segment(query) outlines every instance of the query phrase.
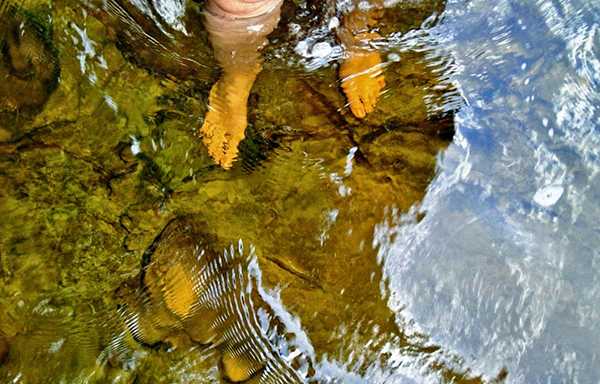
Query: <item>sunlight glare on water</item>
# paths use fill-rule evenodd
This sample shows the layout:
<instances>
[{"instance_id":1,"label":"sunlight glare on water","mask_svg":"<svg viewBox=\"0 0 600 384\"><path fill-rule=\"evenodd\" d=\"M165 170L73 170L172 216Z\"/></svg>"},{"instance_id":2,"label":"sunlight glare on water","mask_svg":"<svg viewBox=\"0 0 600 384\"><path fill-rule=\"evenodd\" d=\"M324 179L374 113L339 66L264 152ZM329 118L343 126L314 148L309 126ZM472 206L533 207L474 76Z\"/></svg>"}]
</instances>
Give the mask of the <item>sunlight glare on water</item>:
<instances>
[{"instance_id":1,"label":"sunlight glare on water","mask_svg":"<svg viewBox=\"0 0 600 384\"><path fill-rule=\"evenodd\" d=\"M480 372L491 372L503 366L509 371L508 381L519 383L563 382L593 383L600 377L598 347L600 340L600 269L598 211L600 156L599 6L593 1L535 1L525 2L449 1L443 22L431 31L455 60L456 69L451 76L466 101L456 117L457 136L439 162L440 172L420 207L426 214L422 222L406 225L399 216L384 228L398 235L379 250L385 254L385 269L393 291L391 303L440 344L456 348Z\"/></svg>"}]
</instances>

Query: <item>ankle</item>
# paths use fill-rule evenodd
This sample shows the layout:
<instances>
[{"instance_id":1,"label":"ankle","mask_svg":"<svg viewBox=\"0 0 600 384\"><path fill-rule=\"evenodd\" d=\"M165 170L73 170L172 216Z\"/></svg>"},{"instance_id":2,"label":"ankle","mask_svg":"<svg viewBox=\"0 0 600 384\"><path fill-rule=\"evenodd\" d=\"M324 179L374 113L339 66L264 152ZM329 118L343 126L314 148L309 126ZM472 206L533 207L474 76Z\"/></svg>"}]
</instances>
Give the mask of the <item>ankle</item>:
<instances>
[{"instance_id":1,"label":"ankle","mask_svg":"<svg viewBox=\"0 0 600 384\"><path fill-rule=\"evenodd\" d=\"M217 16L230 19L243 19L257 17L269 14L279 9L283 0L210 0L207 6L207 10Z\"/></svg>"}]
</instances>

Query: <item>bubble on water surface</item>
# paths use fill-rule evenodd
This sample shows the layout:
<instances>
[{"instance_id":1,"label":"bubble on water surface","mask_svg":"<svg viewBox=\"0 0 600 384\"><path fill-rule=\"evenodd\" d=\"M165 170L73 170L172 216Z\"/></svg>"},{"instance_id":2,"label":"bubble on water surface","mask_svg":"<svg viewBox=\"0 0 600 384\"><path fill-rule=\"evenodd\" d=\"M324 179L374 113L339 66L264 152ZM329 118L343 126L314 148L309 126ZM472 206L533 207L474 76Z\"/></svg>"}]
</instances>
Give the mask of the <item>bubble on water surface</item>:
<instances>
[{"instance_id":1,"label":"bubble on water surface","mask_svg":"<svg viewBox=\"0 0 600 384\"><path fill-rule=\"evenodd\" d=\"M311 51L312 56L315 57L323 58L328 56L332 54L333 49L329 43L327 42L317 42L313 47Z\"/></svg>"},{"instance_id":2,"label":"bubble on water surface","mask_svg":"<svg viewBox=\"0 0 600 384\"><path fill-rule=\"evenodd\" d=\"M132 136L131 139L132 139L131 146L131 151L133 155L139 155L137 154L141 153L140 142L136 137Z\"/></svg>"},{"instance_id":3,"label":"bubble on water surface","mask_svg":"<svg viewBox=\"0 0 600 384\"><path fill-rule=\"evenodd\" d=\"M542 188L537 191L532 199L539 205L546 208L555 205L562 196L564 192L564 187L561 185L550 185Z\"/></svg>"}]
</instances>

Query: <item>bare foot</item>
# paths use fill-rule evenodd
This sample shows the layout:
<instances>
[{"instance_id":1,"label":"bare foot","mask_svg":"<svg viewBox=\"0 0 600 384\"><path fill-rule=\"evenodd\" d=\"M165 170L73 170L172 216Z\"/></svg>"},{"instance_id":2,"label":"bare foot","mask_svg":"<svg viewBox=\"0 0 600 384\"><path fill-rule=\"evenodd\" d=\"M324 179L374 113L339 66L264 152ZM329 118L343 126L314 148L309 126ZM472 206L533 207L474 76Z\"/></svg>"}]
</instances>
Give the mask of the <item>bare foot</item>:
<instances>
[{"instance_id":1,"label":"bare foot","mask_svg":"<svg viewBox=\"0 0 600 384\"><path fill-rule=\"evenodd\" d=\"M346 56L340 67L339 74L342 83L342 87L352 112L357 118L363 118L374 109L385 85L382 60L379 53L370 49L368 42L381 37L375 29L383 15L384 9L384 0L351 0L348 2L354 6L348 13L344 14L341 27L337 29L338 38L346 48Z\"/></svg>"},{"instance_id":2,"label":"bare foot","mask_svg":"<svg viewBox=\"0 0 600 384\"><path fill-rule=\"evenodd\" d=\"M209 98L209 110L206 115L204 123L200 131L204 143L214 161L225 169L230 169L237 156L239 143L244 139L247 122L247 102L253 83L261 69L262 60L260 51L267 43L267 35L272 32L278 22L282 0L209 0L205 14L204 22L216 58L223 70L223 77L212 87Z\"/></svg>"},{"instance_id":3,"label":"bare foot","mask_svg":"<svg viewBox=\"0 0 600 384\"><path fill-rule=\"evenodd\" d=\"M247 122L247 102L252 85L261 67L257 66L255 71L251 71L240 73L225 73L221 79L212 87L209 98L209 109L205 117L205 121L200 131L202 139L214 161L225 169L230 169L237 156L239 143L244 139Z\"/></svg>"},{"instance_id":4,"label":"bare foot","mask_svg":"<svg viewBox=\"0 0 600 384\"><path fill-rule=\"evenodd\" d=\"M383 74L383 68L380 55L378 52L354 48L348 51L348 56L341 65L339 73L342 84L342 88L347 98L351 110L354 115L359 118L364 118L369 113L373 111L376 105L382 90L385 85L385 80Z\"/></svg>"}]
</instances>

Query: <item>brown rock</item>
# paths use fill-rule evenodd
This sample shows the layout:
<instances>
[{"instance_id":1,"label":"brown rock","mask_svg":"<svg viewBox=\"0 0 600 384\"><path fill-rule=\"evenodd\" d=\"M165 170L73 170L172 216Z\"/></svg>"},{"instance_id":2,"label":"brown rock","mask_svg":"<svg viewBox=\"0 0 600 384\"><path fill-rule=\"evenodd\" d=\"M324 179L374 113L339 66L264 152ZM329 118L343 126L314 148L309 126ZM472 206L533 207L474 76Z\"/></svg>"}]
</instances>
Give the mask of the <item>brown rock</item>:
<instances>
[{"instance_id":1,"label":"brown rock","mask_svg":"<svg viewBox=\"0 0 600 384\"><path fill-rule=\"evenodd\" d=\"M7 338L4 336L0 335L0 365L5 363L8 359L9 351L9 344Z\"/></svg>"},{"instance_id":2,"label":"brown rock","mask_svg":"<svg viewBox=\"0 0 600 384\"><path fill-rule=\"evenodd\" d=\"M19 8L9 7L9 13L3 17L7 19L0 27L0 46L5 47L0 54L0 74L4 80L0 86L0 111L6 111L22 113L39 110L57 86L60 69L58 63L56 49L52 46L51 35L51 26L42 22L44 14L39 15L34 12L25 12Z\"/></svg>"}]
</instances>

